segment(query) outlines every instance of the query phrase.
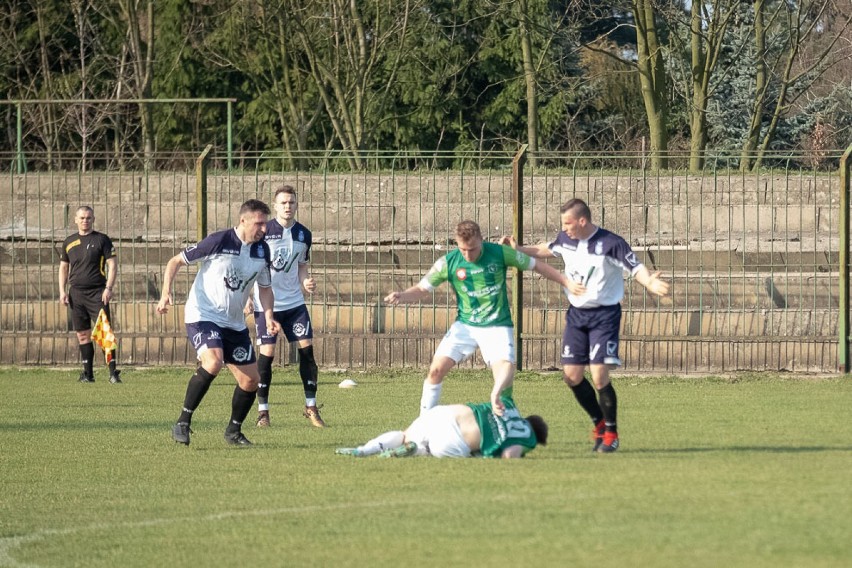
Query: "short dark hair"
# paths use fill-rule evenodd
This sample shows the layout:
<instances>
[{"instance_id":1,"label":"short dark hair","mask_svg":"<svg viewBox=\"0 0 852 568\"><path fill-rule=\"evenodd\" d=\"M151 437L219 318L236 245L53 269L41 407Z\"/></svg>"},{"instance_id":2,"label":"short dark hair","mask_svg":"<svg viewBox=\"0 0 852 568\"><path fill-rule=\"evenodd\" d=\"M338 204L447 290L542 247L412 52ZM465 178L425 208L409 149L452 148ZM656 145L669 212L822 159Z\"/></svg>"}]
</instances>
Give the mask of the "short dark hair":
<instances>
[{"instance_id":1,"label":"short dark hair","mask_svg":"<svg viewBox=\"0 0 852 568\"><path fill-rule=\"evenodd\" d=\"M250 199L245 202L241 205L239 212L239 217L248 212L255 213L259 212L266 215L270 215L270 209L265 202L256 199Z\"/></svg>"},{"instance_id":2,"label":"short dark hair","mask_svg":"<svg viewBox=\"0 0 852 568\"><path fill-rule=\"evenodd\" d=\"M477 223L471 220L465 220L458 223L455 232L455 234L458 240L468 241L472 238L477 238L482 239L481 229Z\"/></svg>"},{"instance_id":3,"label":"short dark hair","mask_svg":"<svg viewBox=\"0 0 852 568\"><path fill-rule=\"evenodd\" d=\"M587 204L582 200L577 198L573 198L560 207L560 215L570 211L575 218L586 218L590 223L592 220L592 216L591 211Z\"/></svg>"},{"instance_id":4,"label":"short dark hair","mask_svg":"<svg viewBox=\"0 0 852 568\"><path fill-rule=\"evenodd\" d=\"M296 191L294 187L290 185L282 185L275 190L273 197L274 202L279 194L283 193L290 194L297 198Z\"/></svg>"},{"instance_id":5,"label":"short dark hair","mask_svg":"<svg viewBox=\"0 0 852 568\"><path fill-rule=\"evenodd\" d=\"M548 425L541 416L535 415L531 415L525 418L525 419L530 425L536 437L538 444L545 445L547 444L548 434Z\"/></svg>"}]
</instances>

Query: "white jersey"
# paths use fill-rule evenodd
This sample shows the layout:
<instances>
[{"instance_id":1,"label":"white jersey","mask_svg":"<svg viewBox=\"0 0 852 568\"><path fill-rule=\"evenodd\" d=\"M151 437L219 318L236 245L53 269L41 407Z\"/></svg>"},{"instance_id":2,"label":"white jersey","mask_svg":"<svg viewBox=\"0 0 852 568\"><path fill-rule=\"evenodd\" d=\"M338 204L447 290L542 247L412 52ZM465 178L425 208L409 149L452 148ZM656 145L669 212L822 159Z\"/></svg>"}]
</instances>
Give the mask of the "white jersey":
<instances>
[{"instance_id":1,"label":"white jersey","mask_svg":"<svg viewBox=\"0 0 852 568\"><path fill-rule=\"evenodd\" d=\"M586 286L587 292L581 296L576 296L564 289L571 305L578 308L591 308L615 305L622 301L624 294L624 273L634 274L643 266L627 242L621 237L605 229L599 227L587 240L570 239L563 230L559 232L555 240L549 244L552 255L563 258L566 276Z\"/></svg>"},{"instance_id":2,"label":"white jersey","mask_svg":"<svg viewBox=\"0 0 852 568\"><path fill-rule=\"evenodd\" d=\"M185 308L185 323L193 323L204 321L214 323L219 326L239 331L246 329L244 308L255 282L260 286L271 287L269 264L269 248L264 241L248 244L242 242L233 228L213 233L198 243L188 247L180 253L187 264L202 263L189 292Z\"/></svg>"},{"instance_id":3,"label":"white jersey","mask_svg":"<svg viewBox=\"0 0 852 568\"><path fill-rule=\"evenodd\" d=\"M312 234L302 223L296 222L289 228L284 227L276 218L267 224L265 240L270 248L272 284L275 299L274 312L288 310L304 304L305 300L298 272L299 266L306 264L310 261L310 250L312 243ZM260 306L259 294L256 285L253 293L254 309L260 311Z\"/></svg>"}]
</instances>

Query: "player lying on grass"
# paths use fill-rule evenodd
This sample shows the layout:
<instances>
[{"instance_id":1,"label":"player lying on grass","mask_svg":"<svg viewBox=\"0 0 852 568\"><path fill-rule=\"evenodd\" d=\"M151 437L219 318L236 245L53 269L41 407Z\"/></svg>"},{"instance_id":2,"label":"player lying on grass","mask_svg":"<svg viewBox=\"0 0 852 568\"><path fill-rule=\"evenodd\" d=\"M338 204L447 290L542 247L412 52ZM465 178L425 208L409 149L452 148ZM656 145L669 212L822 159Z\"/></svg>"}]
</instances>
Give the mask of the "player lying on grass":
<instances>
[{"instance_id":1,"label":"player lying on grass","mask_svg":"<svg viewBox=\"0 0 852 568\"><path fill-rule=\"evenodd\" d=\"M339 448L335 453L363 457L377 454L381 457L401 457L426 455L436 457L487 457L520 458L540 444L546 445L549 427L540 416L534 415L522 418L509 392L504 392L502 399L505 409L501 417L493 412L491 402L434 406L422 414L404 431L389 431L356 448Z\"/></svg>"}]
</instances>

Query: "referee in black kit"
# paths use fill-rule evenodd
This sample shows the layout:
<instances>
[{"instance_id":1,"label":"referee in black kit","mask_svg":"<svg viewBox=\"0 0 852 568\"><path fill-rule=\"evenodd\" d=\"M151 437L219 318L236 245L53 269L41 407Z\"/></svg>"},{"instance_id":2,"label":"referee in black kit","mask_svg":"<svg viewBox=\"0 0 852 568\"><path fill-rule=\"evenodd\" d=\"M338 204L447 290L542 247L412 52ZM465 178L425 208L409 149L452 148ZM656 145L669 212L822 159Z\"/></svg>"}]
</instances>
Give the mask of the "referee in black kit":
<instances>
[{"instance_id":1,"label":"referee in black kit","mask_svg":"<svg viewBox=\"0 0 852 568\"><path fill-rule=\"evenodd\" d=\"M81 205L76 212L74 221L79 231L65 239L60 255L59 282L59 302L70 307L71 322L77 335L83 368L79 378L80 383L91 383L95 381L93 373L94 346L92 342L92 321L96 320L101 309L105 311L107 318L110 319L110 304L117 275L117 261L115 248L108 235L93 230L95 218L93 208ZM110 383L115 384L122 382L116 369L116 361L114 357L109 363Z\"/></svg>"}]
</instances>

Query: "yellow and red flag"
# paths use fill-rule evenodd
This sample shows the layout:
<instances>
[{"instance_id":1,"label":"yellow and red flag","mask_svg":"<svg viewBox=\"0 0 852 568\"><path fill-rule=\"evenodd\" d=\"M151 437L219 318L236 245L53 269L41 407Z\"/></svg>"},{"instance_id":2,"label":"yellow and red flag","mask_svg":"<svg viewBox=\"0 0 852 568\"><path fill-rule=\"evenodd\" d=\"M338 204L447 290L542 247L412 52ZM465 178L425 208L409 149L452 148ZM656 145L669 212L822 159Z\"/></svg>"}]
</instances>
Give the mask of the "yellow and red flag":
<instances>
[{"instance_id":1,"label":"yellow and red flag","mask_svg":"<svg viewBox=\"0 0 852 568\"><path fill-rule=\"evenodd\" d=\"M116 338L113 332L105 311L101 309L91 335L92 341L104 351L106 363L108 364L113 360L114 352L117 348L117 343Z\"/></svg>"}]
</instances>

